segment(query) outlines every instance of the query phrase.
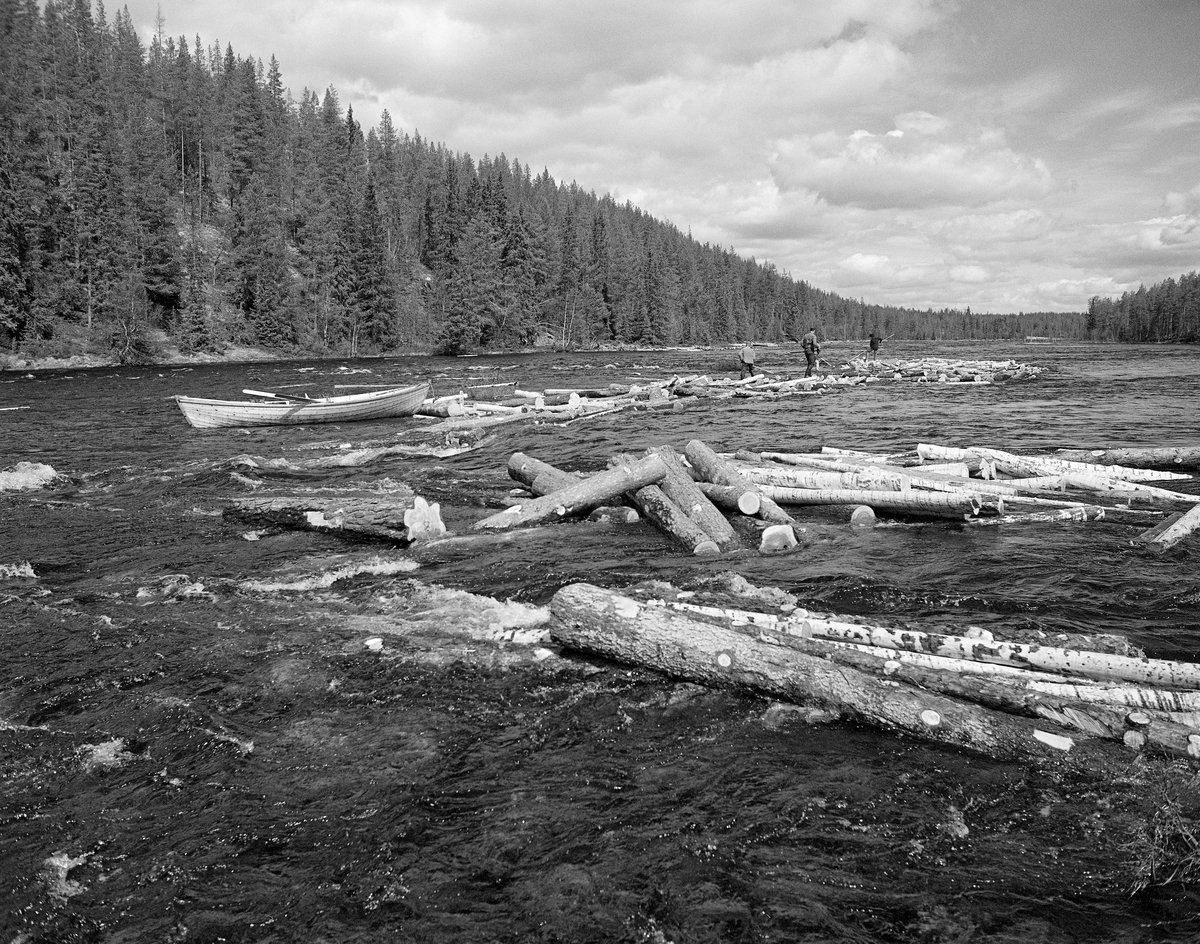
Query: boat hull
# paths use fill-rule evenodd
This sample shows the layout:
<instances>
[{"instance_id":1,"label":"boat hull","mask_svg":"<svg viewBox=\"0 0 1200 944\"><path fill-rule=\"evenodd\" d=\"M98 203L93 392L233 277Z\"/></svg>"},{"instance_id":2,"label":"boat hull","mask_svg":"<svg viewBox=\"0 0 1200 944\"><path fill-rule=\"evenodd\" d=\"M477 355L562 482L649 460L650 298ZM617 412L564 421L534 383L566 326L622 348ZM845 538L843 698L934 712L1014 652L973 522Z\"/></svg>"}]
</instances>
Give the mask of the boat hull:
<instances>
[{"instance_id":1,"label":"boat hull","mask_svg":"<svg viewBox=\"0 0 1200 944\"><path fill-rule=\"evenodd\" d=\"M176 396L176 401L188 422L196 428L212 428L336 423L383 419L411 415L429 394L429 383L423 383L407 387L309 400L293 400L235 401Z\"/></svg>"}]
</instances>

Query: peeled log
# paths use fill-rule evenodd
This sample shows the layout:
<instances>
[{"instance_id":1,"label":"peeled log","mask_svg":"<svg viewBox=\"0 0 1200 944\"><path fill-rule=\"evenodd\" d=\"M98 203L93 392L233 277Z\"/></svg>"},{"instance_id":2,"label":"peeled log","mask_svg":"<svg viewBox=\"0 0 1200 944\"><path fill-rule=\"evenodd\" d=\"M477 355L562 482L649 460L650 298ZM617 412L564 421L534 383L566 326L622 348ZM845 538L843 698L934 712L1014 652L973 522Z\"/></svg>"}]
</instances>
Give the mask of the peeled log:
<instances>
[{"instance_id":1,"label":"peeled log","mask_svg":"<svg viewBox=\"0 0 1200 944\"><path fill-rule=\"evenodd\" d=\"M699 480L696 485L716 506L750 516L756 516L759 510L761 498L757 490L746 490L738 486L728 485L720 485Z\"/></svg>"},{"instance_id":2,"label":"peeled log","mask_svg":"<svg viewBox=\"0 0 1200 944\"><path fill-rule=\"evenodd\" d=\"M656 485L648 485L637 490L633 496L633 501L644 515L663 531L697 555L714 555L720 553L720 549L711 536L694 521Z\"/></svg>"},{"instance_id":3,"label":"peeled log","mask_svg":"<svg viewBox=\"0 0 1200 944\"><path fill-rule=\"evenodd\" d=\"M789 701L826 707L881 728L909 733L923 739L979 752L1001 760L1051 760L1094 773L1107 756L1087 742L1076 742L1058 725L1038 725L1031 721L924 691L753 638L741 632L693 620L592 585L575 583L559 590L551 601L551 637L562 645L631 664L640 665L703 684L748 687Z\"/></svg>"},{"instance_id":4,"label":"peeled log","mask_svg":"<svg viewBox=\"0 0 1200 944\"><path fill-rule=\"evenodd\" d=\"M444 418L466 415L467 410L463 403L463 397L458 395L427 399L420 404L415 411L415 415Z\"/></svg>"},{"instance_id":5,"label":"peeled log","mask_svg":"<svg viewBox=\"0 0 1200 944\"><path fill-rule=\"evenodd\" d=\"M510 477L533 489L534 483L541 475L544 486L556 483L548 490L552 491L568 487L582 479L547 463L517 451L509 458L508 469ZM542 495L548 492L534 490L535 494Z\"/></svg>"},{"instance_id":6,"label":"peeled log","mask_svg":"<svg viewBox=\"0 0 1200 944\"><path fill-rule=\"evenodd\" d=\"M793 488L769 485L759 485L763 494L783 504L812 505L866 505L876 510L883 509L908 513L963 519L979 512L981 503L978 495L965 492L893 491L870 491L858 489L835 489Z\"/></svg>"},{"instance_id":7,"label":"peeled log","mask_svg":"<svg viewBox=\"0 0 1200 944\"><path fill-rule=\"evenodd\" d=\"M665 473L665 467L660 457L652 455L630 464L622 464L573 483L569 486L541 497L513 506L476 523L475 529L504 529L543 522L581 513L624 494L661 480Z\"/></svg>"},{"instance_id":8,"label":"peeled log","mask_svg":"<svg viewBox=\"0 0 1200 944\"><path fill-rule=\"evenodd\" d=\"M685 454L690 464L700 475L703 479L714 484L735 486L743 490L753 491L759 494L759 509L758 516L773 523L796 525L795 520L769 498L748 479L744 476L728 461L718 456L713 450L700 440L694 439L689 442L685 448Z\"/></svg>"},{"instance_id":9,"label":"peeled log","mask_svg":"<svg viewBox=\"0 0 1200 944\"><path fill-rule=\"evenodd\" d=\"M742 547L742 542L727 519L690 477L680 462L678 455L667 445L650 450L662 458L666 467L666 474L659 486L668 498L682 509L716 544L724 552Z\"/></svg>"},{"instance_id":10,"label":"peeled log","mask_svg":"<svg viewBox=\"0 0 1200 944\"><path fill-rule=\"evenodd\" d=\"M1200 447L1160 447L1138 448L1128 448L1081 450L1060 449L1056 451L1055 458L1091 463L1103 466L1116 465L1125 465L1141 468L1162 468L1166 469L1185 468L1200 469Z\"/></svg>"}]
</instances>

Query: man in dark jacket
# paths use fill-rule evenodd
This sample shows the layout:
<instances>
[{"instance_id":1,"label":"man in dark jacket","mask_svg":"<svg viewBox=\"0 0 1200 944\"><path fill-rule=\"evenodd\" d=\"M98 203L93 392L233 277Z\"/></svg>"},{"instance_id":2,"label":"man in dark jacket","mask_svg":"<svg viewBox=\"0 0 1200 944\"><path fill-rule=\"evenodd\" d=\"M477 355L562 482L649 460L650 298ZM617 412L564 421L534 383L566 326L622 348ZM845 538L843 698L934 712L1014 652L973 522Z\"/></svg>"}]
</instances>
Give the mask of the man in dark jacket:
<instances>
[{"instance_id":1,"label":"man in dark jacket","mask_svg":"<svg viewBox=\"0 0 1200 944\"><path fill-rule=\"evenodd\" d=\"M803 336L801 342L804 353L806 357L807 365L806 371L804 376L808 377L812 376L814 368L818 365L820 346L816 336L816 330L814 326Z\"/></svg>"}]
</instances>

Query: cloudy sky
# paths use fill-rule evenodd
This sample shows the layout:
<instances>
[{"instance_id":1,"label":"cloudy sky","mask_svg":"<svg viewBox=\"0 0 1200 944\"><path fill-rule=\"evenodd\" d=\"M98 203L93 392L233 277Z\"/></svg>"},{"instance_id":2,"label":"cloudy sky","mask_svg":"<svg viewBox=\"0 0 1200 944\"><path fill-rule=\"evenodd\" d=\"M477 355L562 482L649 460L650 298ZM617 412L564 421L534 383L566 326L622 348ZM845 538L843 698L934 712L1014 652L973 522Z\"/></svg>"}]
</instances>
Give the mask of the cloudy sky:
<instances>
[{"instance_id":1,"label":"cloudy sky","mask_svg":"<svg viewBox=\"0 0 1200 944\"><path fill-rule=\"evenodd\" d=\"M333 86L367 130L386 107L397 126L477 157L499 154L638 206L702 240L772 264L818 287L870 302L992 311L1082 310L1093 295L1114 295L1200 268L1200 0L398 0L130 0L127 8L148 42L160 10L167 35L231 45L238 56L277 57L292 95Z\"/></svg>"}]
</instances>

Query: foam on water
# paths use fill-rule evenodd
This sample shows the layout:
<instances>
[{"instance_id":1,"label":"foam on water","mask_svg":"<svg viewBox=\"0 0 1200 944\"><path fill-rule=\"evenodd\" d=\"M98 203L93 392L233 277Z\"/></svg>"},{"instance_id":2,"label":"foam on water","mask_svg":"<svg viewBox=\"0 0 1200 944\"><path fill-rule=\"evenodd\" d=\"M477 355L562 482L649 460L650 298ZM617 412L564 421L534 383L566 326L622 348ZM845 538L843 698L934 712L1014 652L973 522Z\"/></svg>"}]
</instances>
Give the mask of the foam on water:
<instances>
[{"instance_id":1,"label":"foam on water","mask_svg":"<svg viewBox=\"0 0 1200 944\"><path fill-rule=\"evenodd\" d=\"M390 560L380 557L373 557L369 559L287 579L242 581L240 587L245 590L262 593L297 592L329 588L337 583L362 575L389 576L412 572L420 567L418 563L408 559Z\"/></svg>"},{"instance_id":2,"label":"foam on water","mask_svg":"<svg viewBox=\"0 0 1200 944\"><path fill-rule=\"evenodd\" d=\"M0 563L0 580L19 579L36 579L37 577L29 561L12 564Z\"/></svg>"},{"instance_id":3,"label":"foam on water","mask_svg":"<svg viewBox=\"0 0 1200 944\"><path fill-rule=\"evenodd\" d=\"M0 492L7 491L22 491L42 489L59 477L59 473L52 467L42 463L22 461L5 471L0 471Z\"/></svg>"},{"instance_id":4,"label":"foam on water","mask_svg":"<svg viewBox=\"0 0 1200 944\"><path fill-rule=\"evenodd\" d=\"M80 752L81 760L85 770L92 772L98 770L120 767L139 757L127 750L127 744L122 738L115 738L108 741L83 747Z\"/></svg>"}]
</instances>

